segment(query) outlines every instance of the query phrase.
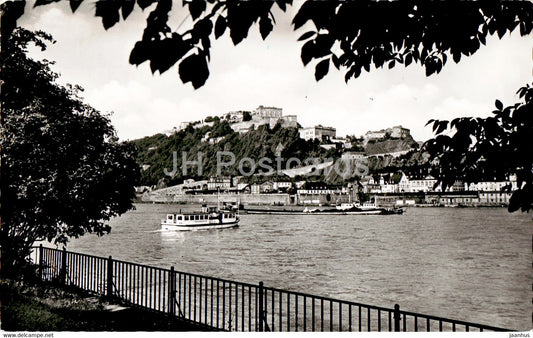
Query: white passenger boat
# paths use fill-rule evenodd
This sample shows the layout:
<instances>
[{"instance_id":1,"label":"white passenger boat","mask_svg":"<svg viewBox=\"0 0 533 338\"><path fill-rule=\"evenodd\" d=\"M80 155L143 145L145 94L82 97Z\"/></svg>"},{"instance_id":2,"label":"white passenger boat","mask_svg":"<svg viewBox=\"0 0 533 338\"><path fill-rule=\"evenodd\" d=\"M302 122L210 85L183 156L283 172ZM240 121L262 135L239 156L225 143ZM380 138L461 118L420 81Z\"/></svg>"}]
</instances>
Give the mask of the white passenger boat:
<instances>
[{"instance_id":1,"label":"white passenger boat","mask_svg":"<svg viewBox=\"0 0 533 338\"><path fill-rule=\"evenodd\" d=\"M204 204L200 212L171 213L166 215L166 219L161 220L161 229L167 231L187 231L228 228L238 226L239 218L238 211L228 210L221 210L215 207L208 207Z\"/></svg>"}]
</instances>

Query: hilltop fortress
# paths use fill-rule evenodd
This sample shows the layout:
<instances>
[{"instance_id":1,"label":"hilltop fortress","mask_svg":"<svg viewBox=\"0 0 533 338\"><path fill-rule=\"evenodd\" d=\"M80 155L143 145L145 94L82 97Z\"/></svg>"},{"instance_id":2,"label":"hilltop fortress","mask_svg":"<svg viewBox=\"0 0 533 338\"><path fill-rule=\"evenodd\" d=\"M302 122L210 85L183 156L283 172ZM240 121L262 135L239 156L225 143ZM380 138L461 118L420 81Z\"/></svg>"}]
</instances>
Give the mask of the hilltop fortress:
<instances>
[{"instance_id":1,"label":"hilltop fortress","mask_svg":"<svg viewBox=\"0 0 533 338\"><path fill-rule=\"evenodd\" d=\"M300 139L308 140L317 139L321 141L325 141L331 145L340 143L346 148L350 148L351 144L346 138L337 137L336 128L319 124L314 126L302 127L297 120L297 115L283 115L283 108L259 105L256 109L250 112L245 110L231 111L225 115L221 115L218 119L226 120L234 131L243 134L248 132L262 125L268 125L272 129L278 124L283 128L299 128ZM373 131L369 131L362 136L364 146L370 141L390 138L395 139L405 139L411 136L410 130L401 126L393 126L395 127ZM208 117L202 121L190 122L181 122L179 126L164 132L168 135L177 132L186 128L190 125L194 128L200 128L206 126L212 126L214 122L212 117Z\"/></svg>"},{"instance_id":2,"label":"hilltop fortress","mask_svg":"<svg viewBox=\"0 0 533 338\"><path fill-rule=\"evenodd\" d=\"M283 116L282 108L272 107L267 107L261 105L251 113L251 120L245 120L244 116L245 112L243 111L235 111L229 113L231 119L229 119L231 128L236 132L245 133L258 126L268 124L272 128L279 123L282 127L287 128L289 127L298 128L297 115L289 115Z\"/></svg>"}]
</instances>

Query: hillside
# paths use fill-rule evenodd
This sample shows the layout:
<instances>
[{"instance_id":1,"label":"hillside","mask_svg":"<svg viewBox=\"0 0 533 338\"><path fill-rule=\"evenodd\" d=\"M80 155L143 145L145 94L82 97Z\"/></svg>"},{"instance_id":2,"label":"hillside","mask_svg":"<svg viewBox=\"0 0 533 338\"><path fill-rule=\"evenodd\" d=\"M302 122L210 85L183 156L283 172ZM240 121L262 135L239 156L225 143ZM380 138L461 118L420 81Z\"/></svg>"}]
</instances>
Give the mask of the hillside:
<instances>
[{"instance_id":1,"label":"hillside","mask_svg":"<svg viewBox=\"0 0 533 338\"><path fill-rule=\"evenodd\" d=\"M232 152L235 156L235 164L223 168L221 175L243 176L239 169L239 162L246 158L252 159L256 166L254 173L258 174L266 171L258 165L261 158L268 158L271 163L263 162L276 169L277 164L276 159L277 154L281 155L280 169L287 169L287 159L296 158L302 161L309 158L330 159L339 159L342 153L341 149L321 149L319 140L307 141L301 139L297 128L283 128L278 125L271 129L268 125L263 125L245 134L240 134L233 131L227 121L216 120L213 125L199 128L188 127L170 136L158 134L133 141L138 147L138 162L143 168L139 185L157 185L161 187L181 183L185 178L206 179L217 174L217 152ZM371 173L390 170L417 168L425 162L421 155L416 151L417 143L409 136L403 139L393 139L371 140L364 146L365 153L376 156L370 157L368 165ZM330 170L306 178L312 180L322 180L331 184L340 184L347 179ZM201 173L193 166L189 165L186 176L182 171L182 152L187 152L187 161L197 161L199 152L203 153L203 164ZM177 171L172 177L164 173L165 168L170 172L173 168L173 152L177 152ZM246 174L253 171L251 161L245 161L242 168ZM247 182L264 181L263 176L243 178ZM405 152L399 156L383 156L378 154ZM220 162L228 162L232 159L225 155ZM299 165L293 161L289 167L293 168ZM350 181L356 179L351 176Z\"/></svg>"},{"instance_id":2,"label":"hillside","mask_svg":"<svg viewBox=\"0 0 533 338\"><path fill-rule=\"evenodd\" d=\"M418 147L418 143L410 136L401 139L392 139L392 138L381 140L371 140L366 144L365 148L365 152L367 155L371 155L389 153L395 153L405 151L411 151L414 147Z\"/></svg>"},{"instance_id":3,"label":"hillside","mask_svg":"<svg viewBox=\"0 0 533 338\"><path fill-rule=\"evenodd\" d=\"M189 127L169 136L159 134L133 141L138 147L138 163L145 168L142 172L140 185L163 185L178 184L186 178L204 179L217 174L217 151L232 152L235 156L235 164L223 168L222 175L242 175L239 171L239 161L244 158L251 158L256 164L255 174L261 172L261 168L257 165L260 158L267 158L271 160L271 166L276 168L276 150L281 150L281 167L285 170L288 158L295 157L301 159L313 157L325 157L333 155L334 151L327 151L321 148L318 141L306 141L299 138L299 134L297 128L282 128L278 126L271 129L267 125L263 125L243 135L234 132L226 121L216 121L212 127L207 126L200 128ZM186 176L182 174L182 152L187 152L187 161L197 161L199 152L203 153L203 169L200 174L195 167L190 166ZM177 152L177 174L173 177L164 174L164 168L172 172L173 152ZM250 172L252 168L250 161L246 161L243 166L246 173ZM221 162L229 162L231 157L222 157Z\"/></svg>"}]
</instances>

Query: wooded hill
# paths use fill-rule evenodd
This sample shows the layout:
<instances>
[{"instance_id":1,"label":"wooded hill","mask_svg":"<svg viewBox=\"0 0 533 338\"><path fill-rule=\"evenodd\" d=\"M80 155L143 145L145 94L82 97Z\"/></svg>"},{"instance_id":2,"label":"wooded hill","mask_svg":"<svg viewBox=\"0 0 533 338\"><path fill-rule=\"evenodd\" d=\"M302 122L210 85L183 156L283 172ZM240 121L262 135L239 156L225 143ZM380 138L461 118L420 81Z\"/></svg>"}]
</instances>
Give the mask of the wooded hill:
<instances>
[{"instance_id":1,"label":"wooded hill","mask_svg":"<svg viewBox=\"0 0 533 338\"><path fill-rule=\"evenodd\" d=\"M224 168L221 175L228 175L239 176L239 161L244 158L252 158L256 163L255 174L266 171L257 165L261 158L267 158L271 160L270 166L276 169L276 158L278 154L281 158L281 168L286 170L288 158L297 158L302 161L309 158L317 158L324 159L328 158L339 159L344 150L340 147L327 150L319 146L321 142L317 140L305 140L301 139L297 128L282 128L279 124L272 128L267 125L262 125L244 134L234 132L227 121L216 119L213 126L206 126L199 128L188 127L169 136L162 134L158 134L133 141L138 150L138 164L144 166L139 185L149 185L168 186L181 183L185 178L204 179L217 174L217 152L221 151L232 152L235 156L235 164ZM372 153L408 150L414 149L415 140L396 140L392 139L372 141L367 144ZM413 157L411 153L395 159L385 158L370 159L371 170L382 170L390 166L397 167L405 165L418 165L420 156ZM182 152L187 152L187 161L197 161L199 152L203 153L203 169L200 174L195 166L188 166L187 176L182 173ZM312 176L311 180L321 180L331 183L341 183L343 179L330 173L326 177L322 175ZM177 152L177 173L172 177L164 173L165 167L170 173L173 169L173 152ZM264 176L246 178L250 182L264 180ZM250 163L246 162L243 167L246 174L252 170ZM354 149L361 149L362 144L354 144ZM222 161L229 162L230 157L222 157ZM295 167L295 163L289 166Z\"/></svg>"}]
</instances>

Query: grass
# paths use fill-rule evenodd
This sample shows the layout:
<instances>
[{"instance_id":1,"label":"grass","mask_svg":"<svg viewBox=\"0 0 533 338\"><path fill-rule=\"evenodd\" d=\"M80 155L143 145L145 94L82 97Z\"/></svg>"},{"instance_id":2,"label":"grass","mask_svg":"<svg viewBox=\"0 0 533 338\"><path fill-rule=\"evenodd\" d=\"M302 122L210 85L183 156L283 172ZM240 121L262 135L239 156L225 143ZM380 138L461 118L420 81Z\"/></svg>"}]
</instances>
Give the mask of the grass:
<instances>
[{"instance_id":1,"label":"grass","mask_svg":"<svg viewBox=\"0 0 533 338\"><path fill-rule=\"evenodd\" d=\"M105 309L110 303L104 299L87 294L74 289L70 290L59 289L49 285L30 285L8 280L0 280L0 329L7 331L207 331L208 328L181 321L162 314L137 308L129 307L120 311L112 312ZM122 305L116 302L114 304Z\"/></svg>"}]
</instances>

